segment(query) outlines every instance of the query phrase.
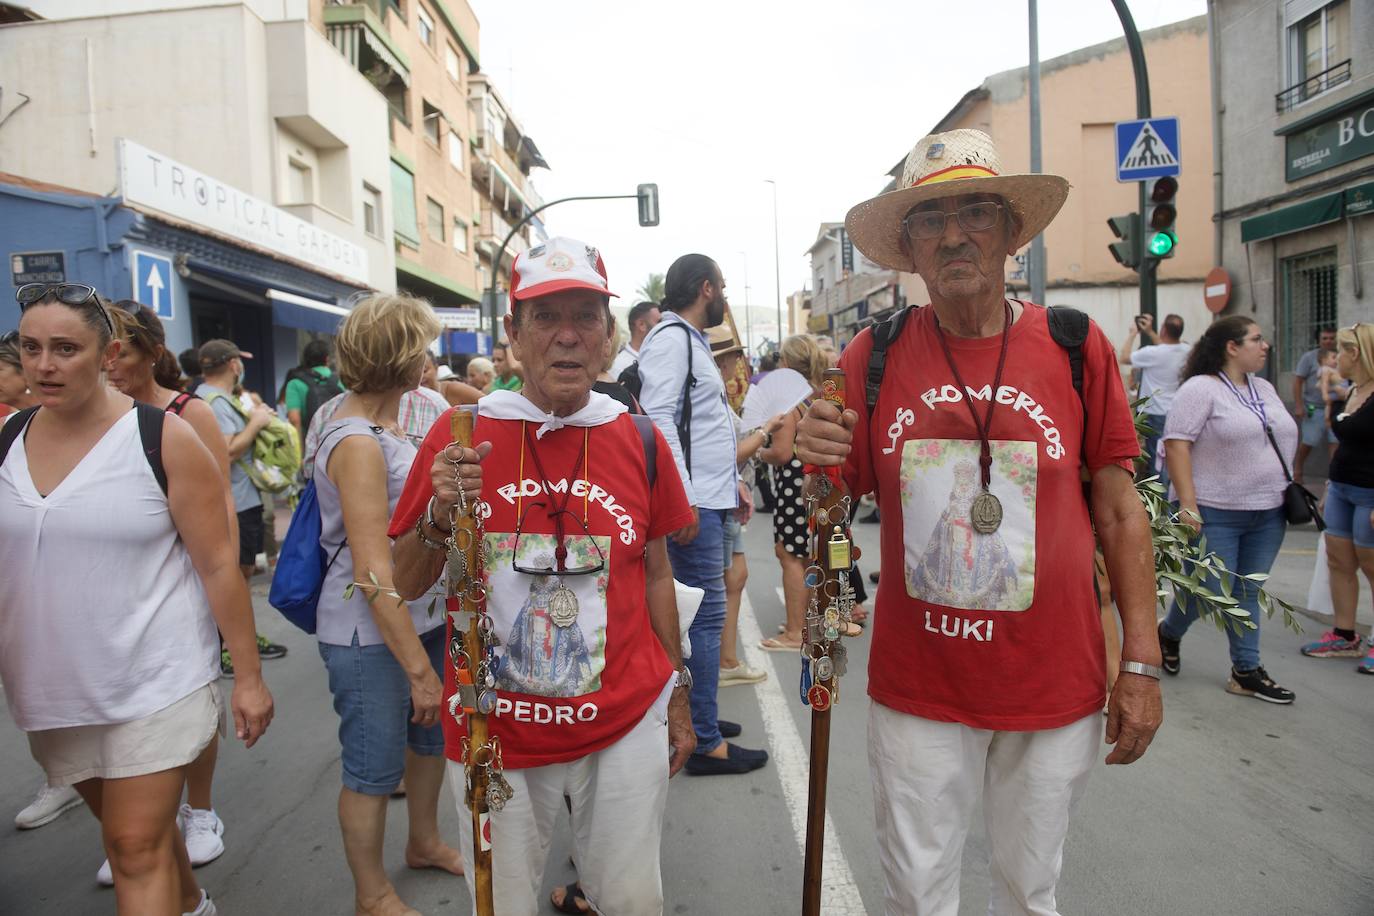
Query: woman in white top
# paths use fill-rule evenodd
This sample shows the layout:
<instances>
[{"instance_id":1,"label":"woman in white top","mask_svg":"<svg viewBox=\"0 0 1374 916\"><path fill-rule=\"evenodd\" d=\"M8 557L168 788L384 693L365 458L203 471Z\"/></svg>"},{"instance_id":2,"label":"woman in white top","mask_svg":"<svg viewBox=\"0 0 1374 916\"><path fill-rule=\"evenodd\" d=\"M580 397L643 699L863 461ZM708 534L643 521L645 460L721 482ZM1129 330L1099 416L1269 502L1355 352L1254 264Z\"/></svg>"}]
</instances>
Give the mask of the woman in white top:
<instances>
[{"instance_id":1,"label":"woman in white top","mask_svg":"<svg viewBox=\"0 0 1374 916\"><path fill-rule=\"evenodd\" d=\"M1192 350L1181 373L1182 382L1168 413L1162 437L1171 480L1183 522L1206 536L1208 546L1236 577L1268 573L1285 536L1284 494L1298 441L1298 428L1272 384L1255 375L1263 369L1270 349L1257 324L1244 316L1228 316L1213 322ZM1275 683L1261 664L1259 596L1253 584L1237 577L1232 586L1240 608L1249 612L1251 626L1227 625L1232 667L1226 691L1278 704L1293 703L1294 692ZM1180 671L1180 641L1200 612L1195 604L1177 599L1158 627L1164 670L1172 676ZM1221 595L1223 586L1213 576L1204 581L1209 590Z\"/></svg>"},{"instance_id":2,"label":"woman in white top","mask_svg":"<svg viewBox=\"0 0 1374 916\"><path fill-rule=\"evenodd\" d=\"M357 914L414 914L399 898L384 868L383 843L388 799L404 777L409 824L405 861L411 868L438 868L462 875L463 859L438 835L437 808L444 771L444 740L440 717L445 616L441 609L431 613L427 597L408 605L394 593L388 523L417 451L398 422L401 397L419 384L427 348L442 328L430 306L407 296L378 295L356 305L340 326L335 347L339 375L348 392L322 433L313 473L321 515L321 544L330 561L317 610L317 637L339 723L342 785L337 806L345 853L355 884L355 909Z\"/></svg>"},{"instance_id":3,"label":"woman in white top","mask_svg":"<svg viewBox=\"0 0 1374 916\"><path fill-rule=\"evenodd\" d=\"M213 458L184 421L151 411L163 425L158 450L166 482L165 494L140 438L144 414L131 398L106 385L105 373L122 348L112 318L91 287L74 284L21 286L20 346L25 377L40 403L0 464L0 568L5 569L6 587L0 590L0 674L11 713L28 735L32 752L53 785L75 784L98 819L113 871L120 914L213 914L214 906L196 884L175 819L188 764L203 751L219 722L216 624L239 669L231 701L237 736L251 747L272 718L272 699L260 675L249 594L238 571L222 492L189 482L219 475ZM111 537L110 519L120 519L118 537Z\"/></svg>"}]
</instances>

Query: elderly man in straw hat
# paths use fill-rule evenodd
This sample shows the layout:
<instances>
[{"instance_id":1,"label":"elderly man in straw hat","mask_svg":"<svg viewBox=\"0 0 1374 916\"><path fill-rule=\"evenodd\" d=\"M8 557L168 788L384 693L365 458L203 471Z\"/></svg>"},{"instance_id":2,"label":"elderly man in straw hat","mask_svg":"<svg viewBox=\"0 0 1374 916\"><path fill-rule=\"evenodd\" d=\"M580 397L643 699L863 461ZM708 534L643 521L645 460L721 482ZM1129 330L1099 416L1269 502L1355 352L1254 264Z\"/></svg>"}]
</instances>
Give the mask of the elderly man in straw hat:
<instances>
[{"instance_id":1,"label":"elderly man in straw hat","mask_svg":"<svg viewBox=\"0 0 1374 916\"><path fill-rule=\"evenodd\" d=\"M976 130L957 130L921 139L907 159L899 188L853 207L845 221L851 240L868 258L886 267L921 274L931 305L910 310L881 357L874 361L875 333L866 329L844 351L847 409L816 400L801 425L796 452L811 465L839 465L854 496L875 491L882 518L882 569L869 671L869 749L888 914L956 914L961 853L971 814L981 796L990 847L990 914L1052 914L1070 812L1083 790L1102 741L1105 681L1103 635L1094 588L1094 528L1102 545L1124 626L1122 673L1106 705L1106 764L1130 764L1143 755L1162 719L1149 530L1130 475L1138 443L1111 345L1097 326L1084 323L1081 398L1073 383L1069 349L1052 332L1047 308L1006 296L1004 262L1050 223L1070 190L1063 177L1004 174L991 138ZM871 410L865 390L871 366L883 377ZM1082 495L1080 467L1091 476L1091 496Z\"/></svg>"}]
</instances>

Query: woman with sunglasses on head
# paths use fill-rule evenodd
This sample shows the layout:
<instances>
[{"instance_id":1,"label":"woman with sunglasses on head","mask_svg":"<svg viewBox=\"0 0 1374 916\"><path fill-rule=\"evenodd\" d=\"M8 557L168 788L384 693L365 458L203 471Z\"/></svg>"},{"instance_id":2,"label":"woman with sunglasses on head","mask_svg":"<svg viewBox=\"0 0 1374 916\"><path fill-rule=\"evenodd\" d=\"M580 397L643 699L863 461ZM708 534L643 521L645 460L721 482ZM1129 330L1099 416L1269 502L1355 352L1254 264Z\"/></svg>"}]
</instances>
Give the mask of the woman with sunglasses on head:
<instances>
[{"instance_id":1,"label":"woman with sunglasses on head","mask_svg":"<svg viewBox=\"0 0 1374 916\"><path fill-rule=\"evenodd\" d=\"M37 397L29 390L23 374L18 341L18 330L0 335L0 424L9 418L10 414L36 405L38 401Z\"/></svg>"},{"instance_id":2,"label":"woman with sunglasses on head","mask_svg":"<svg viewBox=\"0 0 1374 916\"><path fill-rule=\"evenodd\" d=\"M445 614L429 612L428 597L406 604L395 595L387 524L417 451L398 419L403 395L419 385L428 347L442 327L427 303L407 296L378 295L359 302L342 322L336 338L337 370L347 392L323 430L312 469L322 522L321 546L330 559L317 609L317 636L339 722L342 774L338 813L345 854L355 884L355 905L357 914L414 914L401 900L387 875L383 853L387 800L404 779L409 828L404 860L410 868L437 868L462 875L464 862L459 852L442 841L436 819L444 768L444 738L440 720Z\"/></svg>"},{"instance_id":3,"label":"woman with sunglasses on head","mask_svg":"<svg viewBox=\"0 0 1374 916\"><path fill-rule=\"evenodd\" d=\"M0 673L10 708L52 786L75 785L100 822L120 914L214 914L215 906L196 883L176 820L187 767L204 751L220 722L216 625L240 670L231 701L237 736L252 747L272 718L272 698L260 676L249 593L237 571L221 491L190 482L217 476L216 462L187 423L137 403L105 382L123 346L114 319L89 286L32 284L20 287L20 350L25 376L40 405L6 427L9 448L0 464L0 567L7 570L6 588L0 591ZM110 538L110 519L120 519L119 538Z\"/></svg>"},{"instance_id":4,"label":"woman with sunglasses on head","mask_svg":"<svg viewBox=\"0 0 1374 916\"><path fill-rule=\"evenodd\" d=\"M1365 654L1362 638L1355 629L1361 572L1374 590L1374 408L1369 408L1374 392L1374 324L1358 323L1336 332L1336 366L1340 376L1354 384L1347 398L1331 417L1331 428L1338 442L1330 463L1323 516L1327 526L1324 533L1334 619L1332 628L1316 641L1301 647L1302 654L1313 657L1365 657L1356 669L1359 673L1374 675L1374 643Z\"/></svg>"},{"instance_id":5,"label":"woman with sunglasses on head","mask_svg":"<svg viewBox=\"0 0 1374 916\"><path fill-rule=\"evenodd\" d=\"M1215 320L1190 352L1162 435L1171 483L1170 497L1177 500L1181 521L1206 536L1208 546L1236 577L1232 589L1241 609L1248 611L1253 627L1227 624L1232 669L1226 691L1279 704L1293 703L1294 692L1275 683L1261 665L1259 641L1261 621L1256 586L1238 577L1270 571L1286 531L1284 496L1298 442L1298 428L1272 384L1255 375L1263 369L1270 348L1256 323L1239 315ZM1165 672L1174 675L1180 671L1180 641L1199 614L1198 608L1176 596L1168 615L1157 625ZM1220 595L1221 584L1211 576L1203 584Z\"/></svg>"},{"instance_id":6,"label":"woman with sunglasses on head","mask_svg":"<svg viewBox=\"0 0 1374 916\"><path fill-rule=\"evenodd\" d=\"M108 373L109 384L134 399L183 418L210 452L221 472L221 479L207 478L197 483L219 492L227 510L231 542L238 543L237 520L229 484L229 460L226 441L207 402L188 392L176 357L166 347L164 327L154 310L128 299L114 303L121 312L124 335L121 350ZM193 868L217 859L225 851L221 837L225 829L211 803L211 791L218 750L217 736L213 736L205 750L187 769L187 803L180 808L181 827ZM97 874L99 883L112 884L108 860Z\"/></svg>"}]
</instances>

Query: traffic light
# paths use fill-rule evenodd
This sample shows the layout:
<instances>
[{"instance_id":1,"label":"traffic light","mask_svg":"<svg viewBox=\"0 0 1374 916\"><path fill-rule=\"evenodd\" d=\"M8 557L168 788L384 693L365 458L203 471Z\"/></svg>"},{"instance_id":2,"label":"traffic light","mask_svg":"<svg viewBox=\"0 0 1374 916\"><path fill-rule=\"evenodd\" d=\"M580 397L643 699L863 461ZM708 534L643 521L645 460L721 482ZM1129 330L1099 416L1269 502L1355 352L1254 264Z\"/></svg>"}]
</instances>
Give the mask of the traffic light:
<instances>
[{"instance_id":1,"label":"traffic light","mask_svg":"<svg viewBox=\"0 0 1374 916\"><path fill-rule=\"evenodd\" d=\"M656 183L647 183L637 185L637 193L639 216L639 224L643 227L650 227L659 225L659 198L658 187Z\"/></svg>"},{"instance_id":2,"label":"traffic light","mask_svg":"<svg viewBox=\"0 0 1374 916\"><path fill-rule=\"evenodd\" d=\"M1120 240L1109 244L1109 250L1116 261L1125 267L1134 270L1138 268L1141 259L1140 248L1140 217L1137 212L1108 218L1107 222L1113 233Z\"/></svg>"},{"instance_id":3,"label":"traffic light","mask_svg":"<svg viewBox=\"0 0 1374 916\"><path fill-rule=\"evenodd\" d=\"M1179 183L1175 177L1162 177L1152 181L1147 191L1145 248L1145 256L1154 259L1172 258L1177 244L1175 225L1177 214L1175 200Z\"/></svg>"}]
</instances>

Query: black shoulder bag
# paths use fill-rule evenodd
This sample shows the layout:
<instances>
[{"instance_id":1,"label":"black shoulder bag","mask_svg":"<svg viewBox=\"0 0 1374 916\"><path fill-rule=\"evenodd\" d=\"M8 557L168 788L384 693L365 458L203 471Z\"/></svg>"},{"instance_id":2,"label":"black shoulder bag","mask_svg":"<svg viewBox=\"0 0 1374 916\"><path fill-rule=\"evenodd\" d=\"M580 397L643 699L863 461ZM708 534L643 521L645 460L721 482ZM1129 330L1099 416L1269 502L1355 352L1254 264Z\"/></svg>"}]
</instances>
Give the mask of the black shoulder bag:
<instances>
[{"instance_id":1,"label":"black shoulder bag","mask_svg":"<svg viewBox=\"0 0 1374 916\"><path fill-rule=\"evenodd\" d=\"M1284 507L1286 519L1289 524L1297 525L1314 522L1319 532L1324 531L1326 526L1318 508L1318 498L1303 486L1293 480L1286 462L1270 427L1266 425L1266 435L1278 458L1288 483L1284 491Z\"/></svg>"}]
</instances>

